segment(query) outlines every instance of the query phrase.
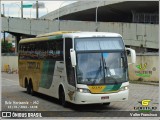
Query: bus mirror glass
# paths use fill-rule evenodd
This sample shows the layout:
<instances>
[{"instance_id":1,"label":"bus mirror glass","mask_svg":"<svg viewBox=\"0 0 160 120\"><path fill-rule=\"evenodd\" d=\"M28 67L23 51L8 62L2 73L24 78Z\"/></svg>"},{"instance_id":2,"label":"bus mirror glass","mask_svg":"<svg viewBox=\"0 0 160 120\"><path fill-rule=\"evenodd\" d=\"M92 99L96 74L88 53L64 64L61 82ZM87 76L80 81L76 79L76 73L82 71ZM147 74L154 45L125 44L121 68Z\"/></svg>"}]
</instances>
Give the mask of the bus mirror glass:
<instances>
[{"instance_id":1,"label":"bus mirror glass","mask_svg":"<svg viewBox=\"0 0 160 120\"><path fill-rule=\"evenodd\" d=\"M76 53L74 49L70 49L71 62L73 67L77 66L76 65Z\"/></svg>"},{"instance_id":2,"label":"bus mirror glass","mask_svg":"<svg viewBox=\"0 0 160 120\"><path fill-rule=\"evenodd\" d=\"M126 51L127 49L130 53L131 57L131 63L127 63L130 64L135 64L136 62L136 54L135 50L134 50L130 48L126 48Z\"/></svg>"}]
</instances>

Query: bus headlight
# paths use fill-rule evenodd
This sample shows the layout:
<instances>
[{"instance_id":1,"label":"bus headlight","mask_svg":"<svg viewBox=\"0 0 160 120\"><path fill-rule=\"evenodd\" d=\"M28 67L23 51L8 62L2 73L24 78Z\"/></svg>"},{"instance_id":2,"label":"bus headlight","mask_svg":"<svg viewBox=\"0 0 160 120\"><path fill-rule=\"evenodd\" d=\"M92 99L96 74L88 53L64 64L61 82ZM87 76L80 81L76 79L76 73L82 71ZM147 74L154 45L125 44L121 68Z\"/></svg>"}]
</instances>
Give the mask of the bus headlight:
<instances>
[{"instance_id":1,"label":"bus headlight","mask_svg":"<svg viewBox=\"0 0 160 120\"><path fill-rule=\"evenodd\" d=\"M124 86L120 88L120 91L128 90L128 86Z\"/></svg>"},{"instance_id":2,"label":"bus headlight","mask_svg":"<svg viewBox=\"0 0 160 120\"><path fill-rule=\"evenodd\" d=\"M83 93L90 93L89 89L83 88L77 88L77 91Z\"/></svg>"}]
</instances>

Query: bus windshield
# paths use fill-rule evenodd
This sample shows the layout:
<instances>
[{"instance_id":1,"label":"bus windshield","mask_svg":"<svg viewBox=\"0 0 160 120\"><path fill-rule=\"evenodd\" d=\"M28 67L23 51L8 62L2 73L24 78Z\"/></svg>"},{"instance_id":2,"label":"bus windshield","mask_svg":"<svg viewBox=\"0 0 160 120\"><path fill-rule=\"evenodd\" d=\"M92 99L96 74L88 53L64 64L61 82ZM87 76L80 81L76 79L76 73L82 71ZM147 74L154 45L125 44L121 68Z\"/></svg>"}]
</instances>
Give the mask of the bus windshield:
<instances>
[{"instance_id":1,"label":"bus windshield","mask_svg":"<svg viewBox=\"0 0 160 120\"><path fill-rule=\"evenodd\" d=\"M106 52L103 52L99 53L77 53L77 83L80 84L114 84L119 83L126 82L128 77L127 76L127 61L124 52L109 52L111 53Z\"/></svg>"},{"instance_id":2,"label":"bus windshield","mask_svg":"<svg viewBox=\"0 0 160 120\"><path fill-rule=\"evenodd\" d=\"M75 47L76 51L91 51L95 50L93 51L97 50L95 51L104 50L124 50L124 46L123 41L121 37L100 37L102 38L96 37L92 37L94 38L75 38Z\"/></svg>"},{"instance_id":3,"label":"bus windshield","mask_svg":"<svg viewBox=\"0 0 160 120\"><path fill-rule=\"evenodd\" d=\"M128 77L127 68L128 68L127 64L127 60L125 52L125 47L123 41L121 37L96 37L88 38L90 37L86 38L75 38L75 49L77 53L77 64L76 68L77 78L77 83L80 84L113 84L120 83L128 81Z\"/></svg>"}]
</instances>

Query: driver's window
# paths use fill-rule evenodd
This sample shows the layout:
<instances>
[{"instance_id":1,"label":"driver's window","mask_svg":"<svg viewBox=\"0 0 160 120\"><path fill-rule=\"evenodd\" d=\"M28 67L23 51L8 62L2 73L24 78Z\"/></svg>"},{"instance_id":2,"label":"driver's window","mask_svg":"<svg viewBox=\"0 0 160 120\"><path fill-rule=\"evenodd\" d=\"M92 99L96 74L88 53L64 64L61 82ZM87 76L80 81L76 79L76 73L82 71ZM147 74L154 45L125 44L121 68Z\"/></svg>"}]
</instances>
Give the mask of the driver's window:
<instances>
[{"instance_id":1,"label":"driver's window","mask_svg":"<svg viewBox=\"0 0 160 120\"><path fill-rule=\"evenodd\" d=\"M67 79L69 84L73 86L75 86L75 75L74 68L72 67L70 55L70 50L72 47L72 39L70 38L65 38L65 54L66 68Z\"/></svg>"}]
</instances>

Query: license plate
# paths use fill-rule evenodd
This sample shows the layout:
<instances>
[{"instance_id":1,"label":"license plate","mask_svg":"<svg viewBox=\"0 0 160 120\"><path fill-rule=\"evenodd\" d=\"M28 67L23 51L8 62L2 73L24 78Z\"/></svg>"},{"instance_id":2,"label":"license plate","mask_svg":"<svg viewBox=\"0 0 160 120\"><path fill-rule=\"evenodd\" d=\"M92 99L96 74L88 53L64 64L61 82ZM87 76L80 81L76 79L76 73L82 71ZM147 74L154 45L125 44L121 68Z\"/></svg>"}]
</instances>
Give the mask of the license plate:
<instances>
[{"instance_id":1,"label":"license plate","mask_svg":"<svg viewBox=\"0 0 160 120\"><path fill-rule=\"evenodd\" d=\"M109 96L103 96L102 95L101 100L108 99L109 99Z\"/></svg>"}]
</instances>

